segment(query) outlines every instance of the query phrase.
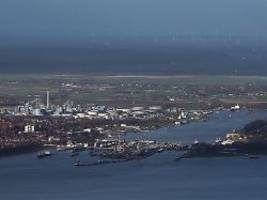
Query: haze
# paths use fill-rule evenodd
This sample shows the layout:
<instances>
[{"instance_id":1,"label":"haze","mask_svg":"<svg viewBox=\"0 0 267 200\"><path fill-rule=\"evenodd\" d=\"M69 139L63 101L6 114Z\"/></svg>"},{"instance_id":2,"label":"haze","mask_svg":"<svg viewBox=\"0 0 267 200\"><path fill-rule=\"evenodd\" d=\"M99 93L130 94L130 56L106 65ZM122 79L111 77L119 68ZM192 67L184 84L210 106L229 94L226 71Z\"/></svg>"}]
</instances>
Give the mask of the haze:
<instances>
[{"instance_id":1,"label":"haze","mask_svg":"<svg viewBox=\"0 0 267 200\"><path fill-rule=\"evenodd\" d=\"M115 0L22 0L1 0L0 5L0 35L49 36L68 36L75 37L93 35L112 35L116 36L143 35L149 36L162 35L189 34L207 34L211 35L222 34L264 36L267 32L267 2L263 0L200 0Z\"/></svg>"},{"instance_id":2,"label":"haze","mask_svg":"<svg viewBox=\"0 0 267 200\"><path fill-rule=\"evenodd\" d=\"M96 71L114 71L114 66L118 72L132 71L139 67L138 72L155 70L159 71L176 72L199 73L204 71L216 73L226 72L243 71L247 73L260 74L259 69L263 68L266 58L267 11L267 2L263 0L139 0L0 0L0 72L36 72L56 69L60 72L68 72L77 69L79 73L81 68L87 72ZM67 50L58 49L58 47L73 48ZM216 63L221 66L216 68Z\"/></svg>"}]
</instances>

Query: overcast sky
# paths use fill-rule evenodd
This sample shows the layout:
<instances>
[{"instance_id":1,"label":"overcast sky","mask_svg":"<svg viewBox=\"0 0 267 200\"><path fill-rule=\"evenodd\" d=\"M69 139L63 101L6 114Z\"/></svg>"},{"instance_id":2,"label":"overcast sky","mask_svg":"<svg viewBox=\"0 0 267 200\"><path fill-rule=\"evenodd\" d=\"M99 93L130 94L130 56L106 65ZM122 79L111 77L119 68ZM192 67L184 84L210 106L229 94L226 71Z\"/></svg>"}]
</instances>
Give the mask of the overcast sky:
<instances>
[{"instance_id":1,"label":"overcast sky","mask_svg":"<svg viewBox=\"0 0 267 200\"><path fill-rule=\"evenodd\" d=\"M77 37L82 37L92 35L98 36L103 35L121 36L144 35L148 36L167 35L204 34L217 35L215 34L225 35L229 34L238 35L242 35L263 36L267 34L267 0L0 0L0 35L50 37L58 36Z\"/></svg>"}]
</instances>

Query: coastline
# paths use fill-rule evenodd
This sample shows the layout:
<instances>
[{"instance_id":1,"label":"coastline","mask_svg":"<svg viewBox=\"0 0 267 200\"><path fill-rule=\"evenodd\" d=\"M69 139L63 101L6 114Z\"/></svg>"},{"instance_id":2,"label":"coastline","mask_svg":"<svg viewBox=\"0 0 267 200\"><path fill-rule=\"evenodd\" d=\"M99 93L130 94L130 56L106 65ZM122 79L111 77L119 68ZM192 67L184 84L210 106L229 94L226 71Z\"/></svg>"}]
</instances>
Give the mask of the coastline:
<instances>
[{"instance_id":1,"label":"coastline","mask_svg":"<svg viewBox=\"0 0 267 200\"><path fill-rule=\"evenodd\" d=\"M1 149L0 152L0 159L6 157L15 156L24 154L37 152L44 149L44 146L42 145L30 145L28 146L24 146L12 148Z\"/></svg>"}]
</instances>

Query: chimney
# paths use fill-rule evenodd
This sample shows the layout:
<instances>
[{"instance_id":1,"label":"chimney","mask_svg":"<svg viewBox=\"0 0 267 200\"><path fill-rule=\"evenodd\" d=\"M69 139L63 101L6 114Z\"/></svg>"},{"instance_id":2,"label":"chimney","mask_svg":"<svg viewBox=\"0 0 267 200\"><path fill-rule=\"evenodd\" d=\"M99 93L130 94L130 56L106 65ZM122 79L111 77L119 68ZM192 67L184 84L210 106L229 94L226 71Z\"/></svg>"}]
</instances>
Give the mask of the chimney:
<instances>
[{"instance_id":1,"label":"chimney","mask_svg":"<svg viewBox=\"0 0 267 200\"><path fill-rule=\"evenodd\" d=\"M49 91L47 91L47 103L46 108L49 109Z\"/></svg>"}]
</instances>

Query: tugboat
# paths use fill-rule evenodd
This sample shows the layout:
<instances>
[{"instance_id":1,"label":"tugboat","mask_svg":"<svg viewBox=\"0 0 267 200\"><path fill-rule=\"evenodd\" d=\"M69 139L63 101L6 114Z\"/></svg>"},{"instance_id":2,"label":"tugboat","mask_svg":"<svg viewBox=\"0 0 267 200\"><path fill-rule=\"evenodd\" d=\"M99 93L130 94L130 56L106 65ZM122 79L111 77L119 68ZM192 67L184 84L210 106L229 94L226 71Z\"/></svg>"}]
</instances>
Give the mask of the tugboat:
<instances>
[{"instance_id":1,"label":"tugboat","mask_svg":"<svg viewBox=\"0 0 267 200\"><path fill-rule=\"evenodd\" d=\"M45 152L40 152L37 154L37 158L42 159L43 158L52 156L52 153L49 151L43 151Z\"/></svg>"}]
</instances>

